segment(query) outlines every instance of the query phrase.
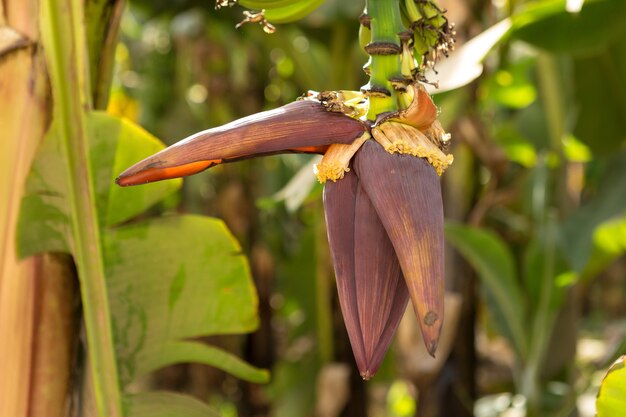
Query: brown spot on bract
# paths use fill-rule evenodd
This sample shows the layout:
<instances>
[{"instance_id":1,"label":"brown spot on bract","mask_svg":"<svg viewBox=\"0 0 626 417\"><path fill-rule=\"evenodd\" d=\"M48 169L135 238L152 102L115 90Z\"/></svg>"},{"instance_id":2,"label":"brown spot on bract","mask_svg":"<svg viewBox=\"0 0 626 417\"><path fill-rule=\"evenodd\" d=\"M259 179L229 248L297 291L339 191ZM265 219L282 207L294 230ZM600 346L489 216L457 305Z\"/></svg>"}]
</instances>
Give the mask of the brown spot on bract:
<instances>
[{"instance_id":1,"label":"brown spot on bract","mask_svg":"<svg viewBox=\"0 0 626 417\"><path fill-rule=\"evenodd\" d=\"M428 326L431 326L436 323L437 319L438 321L438 316L435 312L431 311L430 311L425 315L424 319L424 323Z\"/></svg>"}]
</instances>

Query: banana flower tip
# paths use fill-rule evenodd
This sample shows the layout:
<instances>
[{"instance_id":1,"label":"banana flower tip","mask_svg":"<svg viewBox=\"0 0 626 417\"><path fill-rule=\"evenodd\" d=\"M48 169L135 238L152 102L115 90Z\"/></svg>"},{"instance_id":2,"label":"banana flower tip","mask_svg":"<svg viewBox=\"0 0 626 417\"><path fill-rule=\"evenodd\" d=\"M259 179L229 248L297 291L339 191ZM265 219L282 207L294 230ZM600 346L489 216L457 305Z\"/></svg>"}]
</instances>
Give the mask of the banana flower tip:
<instances>
[{"instance_id":1,"label":"banana flower tip","mask_svg":"<svg viewBox=\"0 0 626 417\"><path fill-rule=\"evenodd\" d=\"M204 160L174 165L170 162L171 166L164 162L154 163L149 163L150 159L141 162L131 167L119 175L115 180L116 184L123 187L144 184L156 181L184 177L200 172L214 165L221 163L221 160Z\"/></svg>"},{"instance_id":2,"label":"banana flower tip","mask_svg":"<svg viewBox=\"0 0 626 417\"><path fill-rule=\"evenodd\" d=\"M435 355L438 345L438 341L433 341L427 345L427 350L431 357L435 358L437 356Z\"/></svg>"},{"instance_id":3,"label":"banana flower tip","mask_svg":"<svg viewBox=\"0 0 626 417\"><path fill-rule=\"evenodd\" d=\"M374 376L374 373L370 372L370 370L368 370L361 372L360 375L364 381L368 381L369 380Z\"/></svg>"}]
</instances>

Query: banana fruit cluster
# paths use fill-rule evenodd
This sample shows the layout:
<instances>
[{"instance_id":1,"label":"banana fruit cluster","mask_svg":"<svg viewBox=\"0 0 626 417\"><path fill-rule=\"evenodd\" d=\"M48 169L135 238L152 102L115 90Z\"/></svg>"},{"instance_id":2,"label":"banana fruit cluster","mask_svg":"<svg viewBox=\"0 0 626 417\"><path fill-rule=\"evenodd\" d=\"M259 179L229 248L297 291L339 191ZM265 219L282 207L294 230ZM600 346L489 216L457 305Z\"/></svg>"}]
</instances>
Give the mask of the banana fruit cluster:
<instances>
[{"instance_id":1,"label":"banana fruit cluster","mask_svg":"<svg viewBox=\"0 0 626 417\"><path fill-rule=\"evenodd\" d=\"M454 49L455 41L455 33L454 24L449 22L445 15L446 11L440 8L434 0L399 0L403 23L409 30L404 34L400 34L402 45L402 75L409 76L416 81L427 82L423 75L426 69L434 67L435 63L443 57L447 57L450 51ZM359 30L359 42L363 50L372 41L371 32L367 19L362 18ZM367 63L364 71L369 72Z\"/></svg>"},{"instance_id":2,"label":"banana fruit cluster","mask_svg":"<svg viewBox=\"0 0 626 417\"><path fill-rule=\"evenodd\" d=\"M421 73L427 68L432 68L436 62L443 56L447 57L449 52L454 48L454 36L455 34L454 25L449 22L445 15L445 10L441 9L433 0L403 0L401 9L403 13L404 18L409 22L409 26L413 33L412 44L413 55L418 62Z\"/></svg>"}]
</instances>

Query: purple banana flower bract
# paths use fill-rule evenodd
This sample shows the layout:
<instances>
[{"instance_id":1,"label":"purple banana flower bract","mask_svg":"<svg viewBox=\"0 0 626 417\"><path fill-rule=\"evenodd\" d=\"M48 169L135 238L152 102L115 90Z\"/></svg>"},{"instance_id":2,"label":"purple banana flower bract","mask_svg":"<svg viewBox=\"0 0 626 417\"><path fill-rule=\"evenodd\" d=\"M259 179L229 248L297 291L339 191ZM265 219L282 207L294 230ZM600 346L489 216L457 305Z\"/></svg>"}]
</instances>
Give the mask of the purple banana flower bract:
<instances>
[{"instance_id":1,"label":"purple banana flower bract","mask_svg":"<svg viewBox=\"0 0 626 417\"><path fill-rule=\"evenodd\" d=\"M418 318L427 350L434 356L443 320L443 212L439 178L435 169L424 159L415 156L390 153L370 137L370 125L337 112L327 111L322 103L312 100L304 100L292 103L275 110L258 114L198 133L136 164L122 173L117 181L121 186L134 185L193 174L219 163L281 152L323 153L335 144L354 145L357 138L363 141L343 178L326 182L324 189L324 202L329 239L341 308L358 368L363 378L368 379L376 372L389 346L410 298Z\"/></svg>"},{"instance_id":2,"label":"purple banana flower bract","mask_svg":"<svg viewBox=\"0 0 626 417\"><path fill-rule=\"evenodd\" d=\"M396 330L408 303L409 293L403 278L399 263L387 234L369 198L359 183L359 179L351 170L341 181L327 183L324 188L324 202L329 243L333 260L340 303L350 340L361 375L364 379L369 379L377 370Z\"/></svg>"}]
</instances>

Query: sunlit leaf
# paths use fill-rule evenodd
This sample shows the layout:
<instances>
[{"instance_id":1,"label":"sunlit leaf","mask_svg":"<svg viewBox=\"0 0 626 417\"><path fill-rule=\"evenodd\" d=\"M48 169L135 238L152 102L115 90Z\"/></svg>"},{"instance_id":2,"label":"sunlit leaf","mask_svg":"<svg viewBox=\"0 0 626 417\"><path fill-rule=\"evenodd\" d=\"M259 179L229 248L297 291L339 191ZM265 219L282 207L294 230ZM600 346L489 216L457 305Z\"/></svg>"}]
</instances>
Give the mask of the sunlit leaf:
<instances>
[{"instance_id":1,"label":"sunlit leaf","mask_svg":"<svg viewBox=\"0 0 626 417\"><path fill-rule=\"evenodd\" d=\"M222 352L205 350L186 344L177 342L187 338L210 335L243 333L254 330L258 325L256 293L250 277L249 267L239 245L220 220L205 217L189 216L167 217L116 228L106 232L104 240L106 268L114 322L114 331L122 382L127 383L140 374L159 366L186 360L201 359L204 364L226 358ZM260 372L231 359L222 361L220 367L237 375L258 381L263 379Z\"/></svg>"},{"instance_id":2,"label":"sunlit leaf","mask_svg":"<svg viewBox=\"0 0 626 417\"><path fill-rule=\"evenodd\" d=\"M172 341L155 346L148 346L136 372L140 374L161 368L172 364L193 362L212 366L224 370L237 377L246 380L257 383L265 383L269 381L269 372L252 366L230 353L218 348L197 342L183 341Z\"/></svg>"},{"instance_id":3,"label":"sunlit leaf","mask_svg":"<svg viewBox=\"0 0 626 417\"><path fill-rule=\"evenodd\" d=\"M598 248L601 248L605 253L609 253L614 255L618 255L626 251L626 216L619 219L607 222L599 226L594 234L594 242Z\"/></svg>"},{"instance_id":4,"label":"sunlit leaf","mask_svg":"<svg viewBox=\"0 0 626 417\"><path fill-rule=\"evenodd\" d=\"M158 140L136 125L128 121L108 115L102 112L91 112L86 119L90 134L90 155L96 200L101 225L109 225L121 222L141 213L173 191L180 187L181 180L151 184L144 187L121 188L114 184L115 177L123 168L165 147ZM38 151L26 184L19 222L18 250L21 257L47 251L70 252L72 235L70 227L71 219L67 197L65 171L58 168L66 165L56 125L52 125Z\"/></svg>"},{"instance_id":5,"label":"sunlit leaf","mask_svg":"<svg viewBox=\"0 0 626 417\"><path fill-rule=\"evenodd\" d=\"M255 368L219 349L179 341L184 338L214 334L242 333L252 330L257 326L256 308L257 302L246 261L237 243L219 220L200 217L183 217L159 220L112 229L104 229L105 260L114 324L116 345L122 380L128 382L136 375L168 364L194 360L219 367L245 379L261 382L268 380L267 372ZM93 112L87 119L90 135L90 153L101 226L106 226L124 221L139 214L177 188L181 181L157 183L155 187L120 188L114 184L114 176L128 165L163 148L162 144L142 129L130 122L99 112ZM63 170L58 169L64 162L61 143L53 125L40 150L28 180L20 220L20 252L22 256L45 251L71 252L70 216L66 199L66 181Z\"/></svg>"},{"instance_id":6,"label":"sunlit leaf","mask_svg":"<svg viewBox=\"0 0 626 417\"><path fill-rule=\"evenodd\" d=\"M563 150L564 156L569 160L575 162L586 162L590 161L592 157L590 149L583 143L581 142L572 135L566 135L562 140Z\"/></svg>"},{"instance_id":7,"label":"sunlit leaf","mask_svg":"<svg viewBox=\"0 0 626 417\"><path fill-rule=\"evenodd\" d=\"M532 167L536 164L537 158L537 153L533 144L516 130L512 126L502 125L495 135L495 139L504 151L508 159L521 165L528 168Z\"/></svg>"},{"instance_id":8,"label":"sunlit leaf","mask_svg":"<svg viewBox=\"0 0 626 417\"><path fill-rule=\"evenodd\" d=\"M626 369L625 364L626 360L626 356L622 356L612 364L603 380L598 393L596 405L597 407L597 417L614 417L626 414Z\"/></svg>"},{"instance_id":9,"label":"sunlit leaf","mask_svg":"<svg viewBox=\"0 0 626 417\"><path fill-rule=\"evenodd\" d=\"M535 87L529 78L529 74L535 62L533 59L525 59L505 68L500 69L490 76L481 86L480 95L486 100L494 102L504 106L517 109L527 107L536 100L537 92Z\"/></svg>"},{"instance_id":10,"label":"sunlit leaf","mask_svg":"<svg viewBox=\"0 0 626 417\"><path fill-rule=\"evenodd\" d=\"M294 0L290 1L272 0L268 1L258 0L239 0L238 3L245 7L257 10L265 10L265 17L272 23L285 23L295 21L303 18L320 6L326 0Z\"/></svg>"},{"instance_id":11,"label":"sunlit leaf","mask_svg":"<svg viewBox=\"0 0 626 417\"><path fill-rule=\"evenodd\" d=\"M584 3L584 0L566 0L566 10L571 13L578 13L581 9Z\"/></svg>"},{"instance_id":12,"label":"sunlit leaf","mask_svg":"<svg viewBox=\"0 0 626 417\"><path fill-rule=\"evenodd\" d=\"M462 254L478 273L482 284L492 316L501 333L507 337L517 352L523 357L526 350L526 341L523 323L525 315L525 308L516 274L513 256L501 238L489 231L458 224L447 222L445 226L446 239Z\"/></svg>"},{"instance_id":13,"label":"sunlit leaf","mask_svg":"<svg viewBox=\"0 0 626 417\"><path fill-rule=\"evenodd\" d=\"M599 225L595 230L593 237L593 248L589 260L582 273L583 277L587 279L593 278L600 272L626 252L626 215L616 220L610 220Z\"/></svg>"},{"instance_id":14,"label":"sunlit leaf","mask_svg":"<svg viewBox=\"0 0 626 417\"><path fill-rule=\"evenodd\" d=\"M220 417L218 412L204 403L190 396L164 391L158 391L154 392L146 392L135 394L131 394L124 396L125 414L130 417Z\"/></svg>"},{"instance_id":15,"label":"sunlit leaf","mask_svg":"<svg viewBox=\"0 0 626 417\"><path fill-rule=\"evenodd\" d=\"M409 417L415 415L416 407L416 402L414 396L411 392L410 386L404 381L399 380L392 383L387 394L387 407L392 417Z\"/></svg>"},{"instance_id":16,"label":"sunlit leaf","mask_svg":"<svg viewBox=\"0 0 626 417\"><path fill-rule=\"evenodd\" d=\"M104 112L92 112L87 120L93 144L91 150L98 201L107 204L100 208L105 226L123 222L141 213L177 189L182 185L182 180L178 179L142 185L141 187L120 187L114 184L115 177L126 168L138 161L163 149L164 145L157 139L138 125L125 119L109 115Z\"/></svg>"}]
</instances>

